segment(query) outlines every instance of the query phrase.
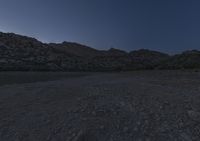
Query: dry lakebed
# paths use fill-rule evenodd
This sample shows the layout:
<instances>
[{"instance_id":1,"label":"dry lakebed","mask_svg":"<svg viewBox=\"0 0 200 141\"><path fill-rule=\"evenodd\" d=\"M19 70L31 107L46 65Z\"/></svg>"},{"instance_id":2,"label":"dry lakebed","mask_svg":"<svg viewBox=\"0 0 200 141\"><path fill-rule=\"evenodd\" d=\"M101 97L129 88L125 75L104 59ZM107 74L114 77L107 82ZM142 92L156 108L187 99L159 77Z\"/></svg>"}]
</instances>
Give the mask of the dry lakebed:
<instances>
[{"instance_id":1,"label":"dry lakebed","mask_svg":"<svg viewBox=\"0 0 200 141\"><path fill-rule=\"evenodd\" d=\"M97 73L47 72L0 72L0 141L200 141L200 72L188 70L164 70L162 71L154 70L152 71L116 72L110 73Z\"/></svg>"}]
</instances>

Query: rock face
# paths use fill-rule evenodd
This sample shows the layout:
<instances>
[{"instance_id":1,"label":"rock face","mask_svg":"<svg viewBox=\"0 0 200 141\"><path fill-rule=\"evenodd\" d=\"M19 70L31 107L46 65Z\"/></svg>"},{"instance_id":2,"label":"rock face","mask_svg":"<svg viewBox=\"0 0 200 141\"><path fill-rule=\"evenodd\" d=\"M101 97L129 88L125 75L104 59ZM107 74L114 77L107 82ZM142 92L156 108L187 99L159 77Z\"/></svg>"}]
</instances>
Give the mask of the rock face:
<instances>
[{"instance_id":1,"label":"rock face","mask_svg":"<svg viewBox=\"0 0 200 141\"><path fill-rule=\"evenodd\" d=\"M152 51L143 49L135 51L128 53L124 51L112 48L106 51L104 50L97 50L87 46L75 43L68 42L64 42L59 44L54 43L46 44L39 41L33 38L28 37L19 35L12 33L4 33L0 32L0 71L8 70L9 71L116 71L127 70L150 69L168 69L191 68L200 68L200 64L198 60L200 59L200 51L189 51L179 55L172 56L162 53L156 51Z\"/></svg>"}]
</instances>

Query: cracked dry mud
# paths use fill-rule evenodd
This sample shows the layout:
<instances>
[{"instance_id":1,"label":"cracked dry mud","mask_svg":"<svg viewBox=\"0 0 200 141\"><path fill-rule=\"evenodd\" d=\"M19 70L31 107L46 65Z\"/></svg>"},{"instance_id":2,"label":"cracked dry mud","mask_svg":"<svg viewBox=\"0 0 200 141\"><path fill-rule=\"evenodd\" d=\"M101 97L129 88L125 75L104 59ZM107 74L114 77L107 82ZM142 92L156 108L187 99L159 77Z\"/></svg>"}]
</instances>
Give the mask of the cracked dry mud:
<instances>
[{"instance_id":1,"label":"cracked dry mud","mask_svg":"<svg viewBox=\"0 0 200 141\"><path fill-rule=\"evenodd\" d=\"M83 76L67 78L60 80L56 80L30 83L10 84L0 86L0 141L200 141L200 73L189 71L142 71L140 72L112 73L93 73ZM21 78L26 79L22 74Z\"/></svg>"}]
</instances>

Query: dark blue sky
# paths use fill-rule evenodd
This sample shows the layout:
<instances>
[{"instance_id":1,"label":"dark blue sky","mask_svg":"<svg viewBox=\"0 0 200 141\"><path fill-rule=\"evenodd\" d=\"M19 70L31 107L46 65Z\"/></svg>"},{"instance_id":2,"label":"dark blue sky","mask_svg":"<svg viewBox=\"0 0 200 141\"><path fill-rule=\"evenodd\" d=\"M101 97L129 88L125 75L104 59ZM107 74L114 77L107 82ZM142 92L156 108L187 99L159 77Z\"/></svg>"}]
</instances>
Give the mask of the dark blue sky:
<instances>
[{"instance_id":1,"label":"dark blue sky","mask_svg":"<svg viewBox=\"0 0 200 141\"><path fill-rule=\"evenodd\" d=\"M106 49L113 47L123 49L128 51L137 49L144 48L167 52L174 53L189 49L200 49L200 0L0 0L0 30L4 32L13 32L34 37L44 42L53 42L72 41L88 45L98 49Z\"/></svg>"}]
</instances>

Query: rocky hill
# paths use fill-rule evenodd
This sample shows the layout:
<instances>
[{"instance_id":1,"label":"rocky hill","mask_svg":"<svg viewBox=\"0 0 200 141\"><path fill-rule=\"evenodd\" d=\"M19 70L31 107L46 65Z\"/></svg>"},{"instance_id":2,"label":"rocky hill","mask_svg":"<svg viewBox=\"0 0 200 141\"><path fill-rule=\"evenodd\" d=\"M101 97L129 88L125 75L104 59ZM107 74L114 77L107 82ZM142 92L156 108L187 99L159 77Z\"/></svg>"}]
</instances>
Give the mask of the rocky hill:
<instances>
[{"instance_id":1,"label":"rocky hill","mask_svg":"<svg viewBox=\"0 0 200 141\"><path fill-rule=\"evenodd\" d=\"M181 54L179 54L172 56L168 59L160 62L160 63L158 67L162 69L196 69L200 68L200 51L196 50L192 50L190 51L186 51Z\"/></svg>"},{"instance_id":2,"label":"rocky hill","mask_svg":"<svg viewBox=\"0 0 200 141\"><path fill-rule=\"evenodd\" d=\"M126 70L149 69L168 69L191 68L199 68L200 64L198 60L200 60L200 51L188 51L178 55L172 56L162 53L154 51L143 49L135 51L132 51L128 53L124 51L118 49L112 48L108 50L99 50L83 45L75 43L67 42L59 43L48 43L50 44L43 43L33 38L28 37L19 35L12 33L4 33L0 32L0 70L3 71L115 71Z\"/></svg>"}]
</instances>

